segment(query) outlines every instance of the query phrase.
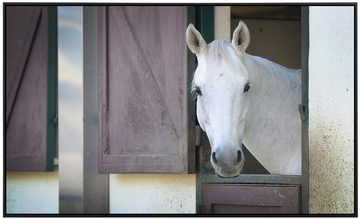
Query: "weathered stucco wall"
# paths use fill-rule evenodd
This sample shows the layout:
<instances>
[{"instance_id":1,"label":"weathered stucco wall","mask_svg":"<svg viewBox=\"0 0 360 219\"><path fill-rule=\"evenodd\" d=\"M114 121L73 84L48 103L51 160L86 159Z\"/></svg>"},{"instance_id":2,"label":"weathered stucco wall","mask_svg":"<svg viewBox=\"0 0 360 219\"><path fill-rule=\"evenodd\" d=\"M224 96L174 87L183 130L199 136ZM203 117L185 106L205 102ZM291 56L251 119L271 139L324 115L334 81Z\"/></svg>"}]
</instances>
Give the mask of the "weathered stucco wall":
<instances>
[{"instance_id":1,"label":"weathered stucco wall","mask_svg":"<svg viewBox=\"0 0 360 219\"><path fill-rule=\"evenodd\" d=\"M195 187L196 178L195 174L110 174L110 190L109 194L110 202L110 213L196 213L196 185Z\"/></svg>"},{"instance_id":2,"label":"weathered stucco wall","mask_svg":"<svg viewBox=\"0 0 360 219\"><path fill-rule=\"evenodd\" d=\"M310 213L353 213L354 207L354 7L325 7L310 7L309 14L309 39L310 43L309 54L309 132L310 168L309 172L310 176Z\"/></svg>"},{"instance_id":3,"label":"weathered stucco wall","mask_svg":"<svg viewBox=\"0 0 360 219\"><path fill-rule=\"evenodd\" d=\"M6 209L8 214L15 213L58 213L59 199L59 191L58 174L57 172L41 173L29 172L31 173L20 173L12 172L6 174Z\"/></svg>"}]
</instances>

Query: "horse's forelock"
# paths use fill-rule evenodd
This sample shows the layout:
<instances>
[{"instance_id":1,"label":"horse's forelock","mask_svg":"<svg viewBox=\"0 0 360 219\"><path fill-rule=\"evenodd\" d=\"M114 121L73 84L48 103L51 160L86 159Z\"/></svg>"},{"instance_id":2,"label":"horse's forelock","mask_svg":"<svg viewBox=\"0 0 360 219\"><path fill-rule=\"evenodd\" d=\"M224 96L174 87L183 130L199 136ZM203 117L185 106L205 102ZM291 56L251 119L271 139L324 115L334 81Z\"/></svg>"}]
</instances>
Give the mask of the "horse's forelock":
<instances>
[{"instance_id":1,"label":"horse's forelock","mask_svg":"<svg viewBox=\"0 0 360 219\"><path fill-rule=\"evenodd\" d=\"M221 40L216 40L209 44L209 48L207 54L209 62L210 63L216 63L219 61L224 61L229 66L233 66L234 70L239 69L241 69L242 61L237 51L230 42L226 40L220 39Z\"/></svg>"}]
</instances>

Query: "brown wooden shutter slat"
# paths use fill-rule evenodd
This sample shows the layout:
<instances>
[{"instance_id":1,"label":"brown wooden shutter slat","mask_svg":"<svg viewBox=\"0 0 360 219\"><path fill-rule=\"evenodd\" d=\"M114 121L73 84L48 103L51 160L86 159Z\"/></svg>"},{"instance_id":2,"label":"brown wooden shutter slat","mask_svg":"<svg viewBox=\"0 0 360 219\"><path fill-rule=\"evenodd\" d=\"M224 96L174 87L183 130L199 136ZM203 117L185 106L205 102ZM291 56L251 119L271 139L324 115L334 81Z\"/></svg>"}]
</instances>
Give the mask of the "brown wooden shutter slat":
<instances>
[{"instance_id":1,"label":"brown wooden shutter slat","mask_svg":"<svg viewBox=\"0 0 360 219\"><path fill-rule=\"evenodd\" d=\"M186 26L186 7L164 7L160 6L142 7L104 7L99 9L99 66L100 126L100 159L99 168L101 172L137 172L186 173L188 166L187 160L188 140L187 121L188 117L187 106L187 75L185 34Z\"/></svg>"},{"instance_id":2,"label":"brown wooden shutter slat","mask_svg":"<svg viewBox=\"0 0 360 219\"><path fill-rule=\"evenodd\" d=\"M46 171L46 156L47 146L46 142L47 126L47 101L48 43L48 34L47 7L13 6L6 6L6 13L6 98L6 160L7 170L26 171Z\"/></svg>"}]
</instances>

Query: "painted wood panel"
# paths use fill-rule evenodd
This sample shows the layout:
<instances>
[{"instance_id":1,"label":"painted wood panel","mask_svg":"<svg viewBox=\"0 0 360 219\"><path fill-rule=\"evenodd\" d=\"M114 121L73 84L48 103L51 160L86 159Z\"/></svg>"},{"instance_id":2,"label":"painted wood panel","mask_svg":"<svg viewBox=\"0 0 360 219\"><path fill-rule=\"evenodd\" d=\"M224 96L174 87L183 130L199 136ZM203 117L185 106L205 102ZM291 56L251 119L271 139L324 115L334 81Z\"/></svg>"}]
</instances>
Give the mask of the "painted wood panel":
<instances>
[{"instance_id":1,"label":"painted wood panel","mask_svg":"<svg viewBox=\"0 0 360 219\"><path fill-rule=\"evenodd\" d=\"M205 184L203 188L203 204L202 213L223 214L295 214L299 213L299 186L263 185L250 185L212 184Z\"/></svg>"},{"instance_id":2,"label":"painted wood panel","mask_svg":"<svg viewBox=\"0 0 360 219\"><path fill-rule=\"evenodd\" d=\"M188 108L188 94L187 56L185 40L185 33L187 22L186 7L145 6L130 6L126 7L99 7L99 58L100 136L100 155L99 168L100 172L119 172L132 173L136 172L167 173L183 173L188 172L188 121L189 117Z\"/></svg>"},{"instance_id":3,"label":"painted wood panel","mask_svg":"<svg viewBox=\"0 0 360 219\"><path fill-rule=\"evenodd\" d=\"M6 103L6 164L7 170L26 171L46 171L47 153L47 85L48 61L48 12L47 7L15 6L7 6L5 10L6 16L6 39L5 43L6 55L6 71L5 75Z\"/></svg>"}]
</instances>

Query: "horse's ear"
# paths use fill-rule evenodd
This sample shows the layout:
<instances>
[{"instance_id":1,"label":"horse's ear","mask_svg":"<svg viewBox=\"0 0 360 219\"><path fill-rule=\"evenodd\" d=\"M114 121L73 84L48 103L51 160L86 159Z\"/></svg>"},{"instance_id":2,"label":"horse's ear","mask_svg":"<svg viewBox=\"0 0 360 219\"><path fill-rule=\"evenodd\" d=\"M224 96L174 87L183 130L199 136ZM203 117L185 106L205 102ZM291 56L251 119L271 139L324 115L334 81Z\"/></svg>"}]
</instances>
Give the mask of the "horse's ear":
<instances>
[{"instance_id":1,"label":"horse's ear","mask_svg":"<svg viewBox=\"0 0 360 219\"><path fill-rule=\"evenodd\" d=\"M248 29L246 25L243 21L239 21L239 23L233 34L232 43L239 51L244 52L247 48L250 42L250 34Z\"/></svg>"},{"instance_id":2,"label":"horse's ear","mask_svg":"<svg viewBox=\"0 0 360 219\"><path fill-rule=\"evenodd\" d=\"M205 41L201 35L191 23L190 23L187 28L186 33L186 41L188 46L191 51L197 55L199 55L205 48L206 50L207 45Z\"/></svg>"}]
</instances>

